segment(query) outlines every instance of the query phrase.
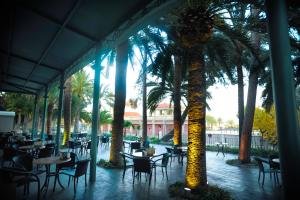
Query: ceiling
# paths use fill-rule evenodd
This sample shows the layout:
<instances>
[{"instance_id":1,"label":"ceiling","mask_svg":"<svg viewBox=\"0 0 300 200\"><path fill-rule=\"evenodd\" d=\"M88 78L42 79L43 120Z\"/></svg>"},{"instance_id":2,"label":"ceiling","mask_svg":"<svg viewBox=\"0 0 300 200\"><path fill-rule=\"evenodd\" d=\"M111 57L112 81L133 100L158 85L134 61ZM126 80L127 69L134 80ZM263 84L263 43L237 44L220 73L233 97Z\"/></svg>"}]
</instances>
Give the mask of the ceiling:
<instances>
[{"instance_id":1,"label":"ceiling","mask_svg":"<svg viewBox=\"0 0 300 200\"><path fill-rule=\"evenodd\" d=\"M62 73L67 77L93 61L95 56L95 50L108 44L115 45L127 38L141 27L149 24L151 20L159 16L173 7L177 1L173 0L168 1L150 0L132 0L128 1L120 0L42 0L30 0L26 1L9 1L10 3L0 8L1 12L0 55L0 91L33 94L38 94L46 87L58 80Z\"/></svg>"}]
</instances>

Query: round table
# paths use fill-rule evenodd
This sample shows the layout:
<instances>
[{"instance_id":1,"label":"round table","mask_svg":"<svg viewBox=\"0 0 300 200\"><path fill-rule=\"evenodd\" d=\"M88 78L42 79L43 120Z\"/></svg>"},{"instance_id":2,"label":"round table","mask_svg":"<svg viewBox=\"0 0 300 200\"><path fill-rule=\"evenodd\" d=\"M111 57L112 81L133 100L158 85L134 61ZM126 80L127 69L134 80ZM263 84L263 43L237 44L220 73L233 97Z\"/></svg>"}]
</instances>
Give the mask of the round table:
<instances>
[{"instance_id":1,"label":"round table","mask_svg":"<svg viewBox=\"0 0 300 200\"><path fill-rule=\"evenodd\" d=\"M279 165L280 161L279 158L275 158L271 160L275 163L278 163Z\"/></svg>"},{"instance_id":2,"label":"round table","mask_svg":"<svg viewBox=\"0 0 300 200\"><path fill-rule=\"evenodd\" d=\"M56 170L55 172L51 172L50 166L52 165L50 164L60 164L65 163L71 161L71 158L66 159L62 160L59 156L50 156L52 157L47 157L43 158L33 159L33 164L40 165L45 165L46 169L46 176L45 181L41 189L42 191L45 187L46 189L45 195L47 192L48 188L49 180L51 176L55 176L55 179L57 179L59 184L62 189L64 189L64 188L60 181L59 176L59 172ZM54 183L53 193L55 191L55 187L56 181Z\"/></svg>"},{"instance_id":3,"label":"round table","mask_svg":"<svg viewBox=\"0 0 300 200\"><path fill-rule=\"evenodd\" d=\"M40 149L45 148L45 146L43 145L40 146L39 144L39 146L35 145L27 145L25 146L20 146L19 149L21 150L25 150Z\"/></svg>"}]
</instances>

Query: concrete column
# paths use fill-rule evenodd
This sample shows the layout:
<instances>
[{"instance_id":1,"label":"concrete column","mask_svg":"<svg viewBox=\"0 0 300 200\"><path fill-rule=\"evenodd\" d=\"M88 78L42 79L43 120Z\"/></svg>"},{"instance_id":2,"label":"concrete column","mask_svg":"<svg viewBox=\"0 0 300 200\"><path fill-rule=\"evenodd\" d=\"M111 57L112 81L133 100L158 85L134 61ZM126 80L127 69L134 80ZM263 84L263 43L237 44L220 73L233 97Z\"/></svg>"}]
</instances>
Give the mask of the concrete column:
<instances>
[{"instance_id":1,"label":"concrete column","mask_svg":"<svg viewBox=\"0 0 300 200\"><path fill-rule=\"evenodd\" d=\"M98 128L99 108L99 103L100 83L100 74L101 70L100 61L100 57L98 49L96 51L95 57L94 72L95 70L94 81L93 100L92 120L92 127L91 142L92 140L91 146L91 150L90 155L91 153L90 173L90 181L95 183L96 179L96 165L98 148L97 147L97 136Z\"/></svg>"},{"instance_id":2,"label":"concrete column","mask_svg":"<svg viewBox=\"0 0 300 200\"><path fill-rule=\"evenodd\" d=\"M34 104L33 116L32 121L32 132L31 137L32 139L36 136L37 132L36 128L37 118L38 114L37 116L37 105L38 97L39 96L35 95Z\"/></svg>"},{"instance_id":3,"label":"concrete column","mask_svg":"<svg viewBox=\"0 0 300 200\"><path fill-rule=\"evenodd\" d=\"M64 81L64 73L62 73L60 79L60 84L59 88L60 90L59 94L58 111L57 125L56 138L55 137L56 143L56 150L55 148L56 155L58 154L60 145L60 141L61 131L60 132L61 124L62 111L63 99L64 83L65 79Z\"/></svg>"},{"instance_id":4,"label":"concrete column","mask_svg":"<svg viewBox=\"0 0 300 200\"><path fill-rule=\"evenodd\" d=\"M272 72L272 83L276 114L276 121L278 136L280 160L281 173L285 199L293 199L292 195L298 193L300 186L300 175L299 171L300 167L300 161L299 157L300 153L300 138L295 100L295 89L293 79L293 69L291 65L291 58L289 37L288 32L287 13L285 0L271 1L273 0L266 0L266 10L268 22L268 28L270 40L270 53Z\"/></svg>"},{"instance_id":5,"label":"concrete column","mask_svg":"<svg viewBox=\"0 0 300 200\"><path fill-rule=\"evenodd\" d=\"M48 86L45 87L45 92L44 101L43 110L42 123L41 134L40 136L42 140L44 139L45 127L46 118L47 110L48 93Z\"/></svg>"}]
</instances>

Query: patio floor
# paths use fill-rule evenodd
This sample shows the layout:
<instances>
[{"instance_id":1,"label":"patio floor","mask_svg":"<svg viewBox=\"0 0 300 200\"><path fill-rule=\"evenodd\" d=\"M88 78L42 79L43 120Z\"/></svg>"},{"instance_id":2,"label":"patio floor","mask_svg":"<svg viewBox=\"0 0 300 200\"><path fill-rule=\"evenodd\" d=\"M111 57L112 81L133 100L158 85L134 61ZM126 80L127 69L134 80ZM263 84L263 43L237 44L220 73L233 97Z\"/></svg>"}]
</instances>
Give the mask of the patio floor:
<instances>
[{"instance_id":1,"label":"patio floor","mask_svg":"<svg viewBox=\"0 0 300 200\"><path fill-rule=\"evenodd\" d=\"M143 175L141 181L135 181L135 185L133 187L132 180L131 169L126 171L124 182L122 179L122 170L114 169L110 169L110 170L97 167L97 179L95 183L88 182L88 186L84 187L84 177L79 178L79 182L76 195L74 197L72 180L69 188L67 187L68 179L63 175L61 175L61 181L66 188L64 190L57 186L54 194L52 191L54 178L51 178L49 188L47 194L43 199L63 200L72 199L84 199L89 200L110 199L138 199L136 200L145 199L171 199L168 195L167 189L169 184L171 184L177 181L184 181L185 170L186 166L186 160L185 158L183 166L173 161L171 167L169 165L168 170L169 180L162 177L161 170L157 170L157 175L156 180L152 179L150 188ZM237 200L274 200L281 199L282 192L280 187L274 184L274 180L271 180L267 173L264 187L258 184L257 180L258 176L258 168L248 167L238 167L228 165L224 162L228 159L232 159L236 158L236 155L228 154L224 157L220 153L217 157L215 152L207 152L207 171L209 184L217 185L230 192L233 198ZM103 148L99 147L98 152L98 159L101 158L108 159L109 155L109 148ZM29 199L35 199L35 193L33 188L37 188L35 184L31 184L31 187ZM155 145L156 151L161 152L165 152L165 146L159 145ZM21 200L23 192L23 187L20 187L17 193ZM41 177L41 184L44 180L43 174Z\"/></svg>"}]
</instances>

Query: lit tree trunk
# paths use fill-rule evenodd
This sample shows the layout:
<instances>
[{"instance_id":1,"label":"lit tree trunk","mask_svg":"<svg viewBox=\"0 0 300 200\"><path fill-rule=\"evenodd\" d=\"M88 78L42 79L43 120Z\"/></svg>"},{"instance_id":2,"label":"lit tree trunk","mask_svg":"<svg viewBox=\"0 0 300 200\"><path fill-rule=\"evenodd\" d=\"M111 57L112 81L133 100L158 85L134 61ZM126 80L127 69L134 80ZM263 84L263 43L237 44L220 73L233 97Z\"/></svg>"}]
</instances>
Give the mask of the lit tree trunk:
<instances>
[{"instance_id":1,"label":"lit tree trunk","mask_svg":"<svg viewBox=\"0 0 300 200\"><path fill-rule=\"evenodd\" d=\"M64 107L64 132L63 145L67 145L67 144L69 140L71 124L71 100L72 102L71 95L71 78L70 78L65 81L64 101L63 105Z\"/></svg>"},{"instance_id":2,"label":"lit tree trunk","mask_svg":"<svg viewBox=\"0 0 300 200\"><path fill-rule=\"evenodd\" d=\"M250 162L251 144L251 137L254 117L256 98L258 79L258 74L257 70L251 73L250 71L248 90L247 101L245 115L242 132L241 137L239 153L239 158L242 163L248 163Z\"/></svg>"},{"instance_id":3,"label":"lit tree trunk","mask_svg":"<svg viewBox=\"0 0 300 200\"><path fill-rule=\"evenodd\" d=\"M186 183L188 188L195 189L199 187L207 185L206 158L205 128L205 123L206 103L205 105L206 97L205 68L204 63L204 57L190 53L190 64L188 70L189 74L188 79L188 102L189 106L188 113L188 149L187 158L186 179Z\"/></svg>"},{"instance_id":4,"label":"lit tree trunk","mask_svg":"<svg viewBox=\"0 0 300 200\"><path fill-rule=\"evenodd\" d=\"M179 56L175 56L175 61L174 80L174 116L173 114L174 118L174 145L178 145L181 146L182 144L182 127L181 129L182 124L181 119L181 104L180 106L181 98L181 89L182 69L182 64L180 60Z\"/></svg>"},{"instance_id":5,"label":"lit tree trunk","mask_svg":"<svg viewBox=\"0 0 300 200\"><path fill-rule=\"evenodd\" d=\"M142 135L143 141L146 141L147 139L147 85L146 87L147 79L147 72L146 68L147 62L146 64L147 60L148 59L144 59L143 66L142 84L143 89L142 94L143 102L143 120Z\"/></svg>"},{"instance_id":6,"label":"lit tree trunk","mask_svg":"<svg viewBox=\"0 0 300 200\"><path fill-rule=\"evenodd\" d=\"M52 118L54 105L51 103L48 104L47 116L46 127L46 131L47 135L50 135L51 133L51 128Z\"/></svg>"},{"instance_id":7,"label":"lit tree trunk","mask_svg":"<svg viewBox=\"0 0 300 200\"><path fill-rule=\"evenodd\" d=\"M112 139L110 153L110 162L117 166L122 166L121 157L120 153L123 149L123 131L124 119L124 115L126 96L126 77L128 58L128 40L120 44L117 48L116 66L115 87L115 95L114 112L112 132Z\"/></svg>"}]
</instances>

